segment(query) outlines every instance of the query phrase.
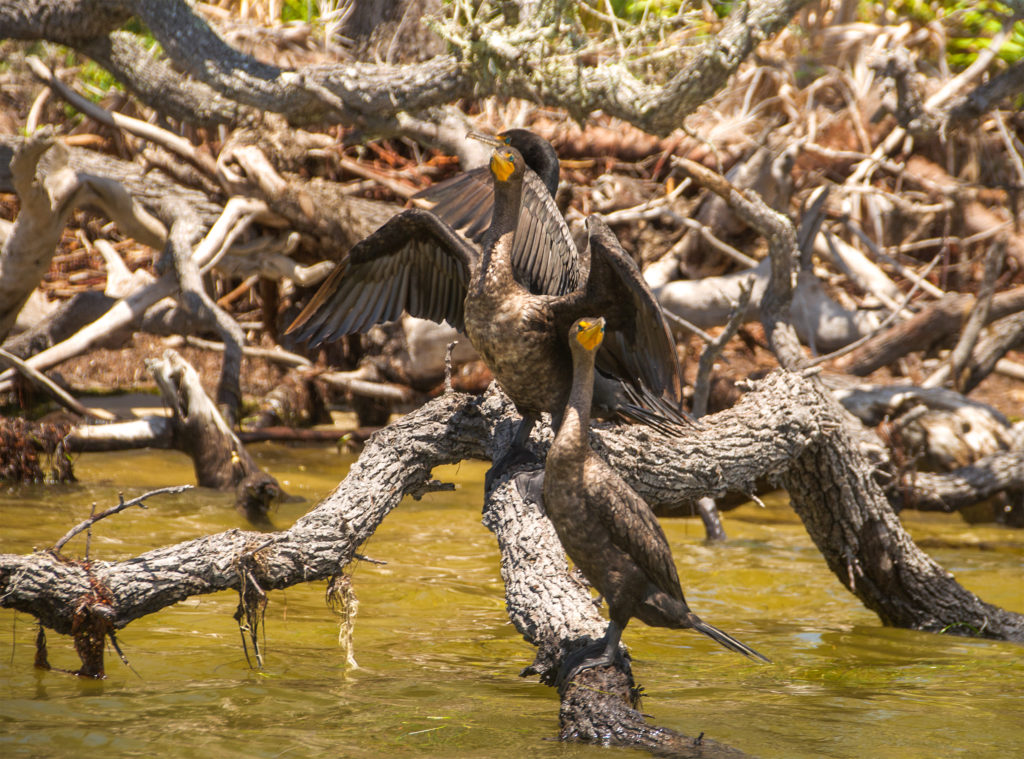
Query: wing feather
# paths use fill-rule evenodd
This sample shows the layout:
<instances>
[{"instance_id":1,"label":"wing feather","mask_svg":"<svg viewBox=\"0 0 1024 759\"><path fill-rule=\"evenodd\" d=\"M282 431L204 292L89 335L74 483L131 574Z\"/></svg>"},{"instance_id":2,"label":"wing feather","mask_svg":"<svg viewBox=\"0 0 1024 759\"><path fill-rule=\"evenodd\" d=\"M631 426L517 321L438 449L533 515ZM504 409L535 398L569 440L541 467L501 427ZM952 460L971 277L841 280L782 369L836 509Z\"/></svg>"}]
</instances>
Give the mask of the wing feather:
<instances>
[{"instance_id":1,"label":"wing feather","mask_svg":"<svg viewBox=\"0 0 1024 759\"><path fill-rule=\"evenodd\" d=\"M592 453L588 460L585 481L588 508L596 514L611 536L614 544L629 555L659 589L680 600L684 600L679 579L668 541L660 524L648 504L609 467Z\"/></svg>"},{"instance_id":2,"label":"wing feather","mask_svg":"<svg viewBox=\"0 0 1024 759\"><path fill-rule=\"evenodd\" d=\"M608 334L598 361L599 368L621 377L636 378L647 388L680 408L682 397L682 377L672 333L659 303L644 280L641 271L622 248L616 237L600 217L591 216L587 219L590 266L586 288L587 302L608 319Z\"/></svg>"},{"instance_id":3,"label":"wing feather","mask_svg":"<svg viewBox=\"0 0 1024 759\"><path fill-rule=\"evenodd\" d=\"M463 310L462 305L471 271L478 264L479 252L433 213L420 209L408 209L392 218L376 231L353 247L328 278L288 331L313 345L365 330L378 322L396 320L403 310L414 316L440 321L446 320L458 329L463 329Z\"/></svg>"},{"instance_id":4,"label":"wing feather","mask_svg":"<svg viewBox=\"0 0 1024 759\"><path fill-rule=\"evenodd\" d=\"M525 173L521 210L512 255L515 278L536 294L558 295L577 288L581 279L577 251L570 232L546 186L533 170ZM417 194L414 199L430 206L431 211L479 248L490 224L494 203L493 180L488 169L482 168L462 173Z\"/></svg>"}]
</instances>

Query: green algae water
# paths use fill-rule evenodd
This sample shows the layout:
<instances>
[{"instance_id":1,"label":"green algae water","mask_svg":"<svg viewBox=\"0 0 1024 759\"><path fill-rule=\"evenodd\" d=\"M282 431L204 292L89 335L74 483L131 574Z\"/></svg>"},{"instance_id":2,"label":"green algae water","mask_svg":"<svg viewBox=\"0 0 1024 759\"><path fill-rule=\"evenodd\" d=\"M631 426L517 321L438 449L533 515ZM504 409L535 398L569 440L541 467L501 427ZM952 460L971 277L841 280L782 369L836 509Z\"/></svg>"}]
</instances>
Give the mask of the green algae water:
<instances>
[{"instance_id":1,"label":"green algae water","mask_svg":"<svg viewBox=\"0 0 1024 759\"><path fill-rule=\"evenodd\" d=\"M194 598L129 625L118 636L131 670L108 649L106 680L90 681L32 669L36 625L28 615L0 610L0 756L7 757L463 757L610 757L608 749L557 743L557 693L517 674L534 655L506 618L496 542L480 522L484 463L468 462L435 472L458 489L403 502L360 552L385 564L360 562L351 573L359 605L353 634L355 669L346 664L337 617L325 604L323 581L271 593L266 614L265 668L249 670L234 619L237 597L231 592ZM699 520L663 520L690 605L698 614L774 659L771 665L757 666L690 631L657 630L635 622L625 632L637 680L645 689L643 709L656 723L711 737L763 758L844 757L1007 757L1024 755L1024 646L883 628L831 575L797 519L779 498L763 509L749 505L723 515L729 542L705 547ZM191 463L182 455L163 451L80 456L75 485L8 487L0 491L0 552L25 552L51 544L90 513L153 488L193 482ZM909 529L950 572L989 602L1024 612L1024 533L993 527L966 527L957 516L905 514ZM232 496L196 490L176 496L163 496L97 524L91 538L90 555L102 559L126 558L147 549L247 524L231 509ZM254 446L254 455L301 503L285 503L272 517L285 528L341 480L351 460L327 448ZM79 664L68 639L49 633L52 665L73 670ZM82 556L84 534L67 545L66 554Z\"/></svg>"}]
</instances>

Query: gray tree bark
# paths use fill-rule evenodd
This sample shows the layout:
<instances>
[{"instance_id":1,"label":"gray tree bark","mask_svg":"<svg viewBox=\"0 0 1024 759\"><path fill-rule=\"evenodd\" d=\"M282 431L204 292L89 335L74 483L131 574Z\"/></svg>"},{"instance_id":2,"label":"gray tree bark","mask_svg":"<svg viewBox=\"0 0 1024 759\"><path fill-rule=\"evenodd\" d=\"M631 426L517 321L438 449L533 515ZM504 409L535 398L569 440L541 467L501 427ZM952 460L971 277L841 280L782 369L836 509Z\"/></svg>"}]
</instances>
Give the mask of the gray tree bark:
<instances>
[{"instance_id":1,"label":"gray tree bark","mask_svg":"<svg viewBox=\"0 0 1024 759\"><path fill-rule=\"evenodd\" d=\"M697 50L684 44L674 51L677 73L661 85L646 84L623 63L582 65L578 43L554 42L579 24L566 3L539 2L533 12L509 13L514 4L502 4L502 17L520 16L517 27L474 22L466 29L454 23L440 31L458 54L442 54L415 65L343 64L289 71L259 61L232 48L181 0L33 0L25 4L10 0L0 4L0 38L53 41L73 47L102 63L143 102L161 112L169 101L168 111L193 123L237 123L261 111L283 114L293 125L334 122L388 129L399 113L416 111L470 97L497 94L528 98L540 104L563 107L579 119L599 109L653 133L665 135L681 126L683 118L719 89L758 43L780 30L808 0L779 0L737 5L718 34ZM144 58L139 46L114 32L133 16L145 23L176 68L192 78L184 84L171 67Z\"/></svg>"}]
</instances>

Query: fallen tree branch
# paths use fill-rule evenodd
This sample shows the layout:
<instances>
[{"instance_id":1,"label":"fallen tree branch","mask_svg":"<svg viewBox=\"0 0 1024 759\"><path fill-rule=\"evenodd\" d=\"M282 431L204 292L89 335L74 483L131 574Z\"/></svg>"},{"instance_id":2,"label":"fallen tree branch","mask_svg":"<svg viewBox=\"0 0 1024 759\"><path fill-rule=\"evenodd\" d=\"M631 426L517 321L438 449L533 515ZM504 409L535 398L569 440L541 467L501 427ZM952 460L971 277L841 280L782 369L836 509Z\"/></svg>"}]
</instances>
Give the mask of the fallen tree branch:
<instances>
[{"instance_id":1,"label":"fallen tree branch","mask_svg":"<svg viewBox=\"0 0 1024 759\"><path fill-rule=\"evenodd\" d=\"M64 440L66 449L71 453L119 451L145 448L168 449L174 447L174 437L171 419L165 416L146 416L139 419L104 425L81 425L72 429Z\"/></svg>"},{"instance_id":2,"label":"fallen tree branch","mask_svg":"<svg viewBox=\"0 0 1024 759\"><path fill-rule=\"evenodd\" d=\"M698 369L694 385L694 393L692 407L692 413L695 418L699 418L707 413L707 406L711 385L711 373L717 360L722 353L726 345L735 335L738 331L751 298L753 287L753 280L749 280L740 286L740 298L736 305L733 313L721 333L707 344L701 354L698 364Z\"/></svg>"},{"instance_id":3,"label":"fallen tree branch","mask_svg":"<svg viewBox=\"0 0 1024 759\"><path fill-rule=\"evenodd\" d=\"M828 354L822 355L806 363L809 368L836 360L856 350L867 343L877 335L882 333L891 326L910 303L917 292L919 284L915 282L901 303L895 305L888 316L882 321L874 331ZM938 263L941 253L935 256L926 268L923 276L927 274L934 265Z\"/></svg>"},{"instance_id":4,"label":"fallen tree branch","mask_svg":"<svg viewBox=\"0 0 1024 759\"><path fill-rule=\"evenodd\" d=\"M264 348L253 346L242 346L242 356L258 358L274 363L278 363L288 367L311 367L312 363L308 358L285 350L279 347L273 348ZM191 347L216 352L225 352L225 344L203 339L191 335L187 335L182 338L183 343Z\"/></svg>"},{"instance_id":5,"label":"fallen tree branch","mask_svg":"<svg viewBox=\"0 0 1024 759\"><path fill-rule=\"evenodd\" d=\"M22 360L0 347L0 363L8 363L24 376L43 390L61 405L73 412L82 416L110 422L116 418L114 414L103 409L92 410L87 408L76 399L44 375L26 364Z\"/></svg>"},{"instance_id":6,"label":"fallen tree branch","mask_svg":"<svg viewBox=\"0 0 1024 759\"><path fill-rule=\"evenodd\" d=\"M58 78L35 56L26 56L26 62L34 75L76 109L101 123L124 131L152 142L165 148L175 155L188 161L212 178L217 178L216 163L209 154L196 150L195 146L188 140L147 122L103 109L76 92Z\"/></svg>"},{"instance_id":7,"label":"fallen tree branch","mask_svg":"<svg viewBox=\"0 0 1024 759\"><path fill-rule=\"evenodd\" d=\"M757 478L772 477L791 492L794 506L835 574L887 624L966 635L971 627L984 637L1024 641L1024 617L983 603L913 545L843 430L843 413L829 396L796 374L779 372L758 383L735 408L707 417L687 440L669 439L640 427L605 427L592 432L593 444L649 503L748 489ZM242 586L235 559L261 545L261 561L247 568L264 592L338 574L403 495L424 486L436 465L497 455L511 442L516 419L506 398L491 391L482 399L449 392L374 434L346 478L333 493L288 530L269 534L233 531L158 549L120 563L92 560L88 567L44 553L0 556L0 604L36 615L44 625L68 635L79 600L100 585L110 598L104 612L112 630L192 595ZM504 480L485 503L485 522L498 535L510 617L522 634L540 650L531 670L550 678L567 648L599 634L604 626L586 590L567 572L549 525L532 504L523 503L511 481ZM581 700L613 723L618 716L594 704L605 695L569 693L564 708L577 715ZM614 739L614 723L590 739ZM539 551L557 559L558 565L532 558ZM644 728L643 734L655 742L658 732ZM582 728L585 721L562 723ZM572 728L566 734L588 737Z\"/></svg>"},{"instance_id":8,"label":"fallen tree branch","mask_svg":"<svg viewBox=\"0 0 1024 759\"><path fill-rule=\"evenodd\" d=\"M678 128L684 118L718 91L759 43L784 27L808 0L781 0L736 6L719 31L697 50L686 40L668 52L678 62L677 73L660 86L640 80L625 61L586 63L578 48L579 35L565 34L568 28L583 30L573 10L560 3L543 3L517 27L507 27L501 22L463 26L461 17L436 30L461 50L459 55L443 54L419 64L339 64L288 70L260 61L231 47L181 0L35 0L33 14L0 5L0 26L12 39L47 40L71 46L105 64L146 104L162 112L168 99L178 119L206 123L252 118L253 112L281 113L294 125L332 122L392 129L398 114L448 104L466 96L509 95L566 108L579 119L598 109L662 136ZM188 80L145 57L138 47L115 33L133 15L143 22L178 70L190 75Z\"/></svg>"},{"instance_id":9,"label":"fallen tree branch","mask_svg":"<svg viewBox=\"0 0 1024 759\"><path fill-rule=\"evenodd\" d=\"M147 309L162 299L176 293L180 286L173 272L166 272L156 281L119 300L97 320L87 325L59 344L51 347L26 360L27 364L37 370L47 369L84 351L113 331L138 322ZM234 198L225 205L222 214L212 226L204 239L192 250L191 246L178 240L178 245L187 245L196 266L201 271L229 241L225 242L241 220L265 208L261 201ZM182 221L182 234L193 234L200 222L193 216ZM9 390L12 370L0 373L0 393Z\"/></svg>"},{"instance_id":10,"label":"fallen tree branch","mask_svg":"<svg viewBox=\"0 0 1024 759\"><path fill-rule=\"evenodd\" d=\"M925 511L937 511L952 512L971 506L1002 492L1013 491L1019 501L1024 496L1024 449L996 452L967 466L945 473L915 472L909 480L901 507Z\"/></svg>"},{"instance_id":11,"label":"fallen tree branch","mask_svg":"<svg viewBox=\"0 0 1024 759\"><path fill-rule=\"evenodd\" d=\"M251 456L203 389L196 371L173 350L167 350L161 360L146 360L147 367L154 377L165 401L172 411L173 437L176 446L192 457L198 485L236 491L236 508L255 524L269 526L267 514L270 504L283 494L275 478L264 472Z\"/></svg>"},{"instance_id":12,"label":"fallen tree branch","mask_svg":"<svg viewBox=\"0 0 1024 759\"><path fill-rule=\"evenodd\" d=\"M1001 364L1005 355L1010 351L1024 349L1024 311L999 320L991 324L988 334L978 343L965 368L962 380L964 393L969 393Z\"/></svg>"},{"instance_id":13,"label":"fallen tree branch","mask_svg":"<svg viewBox=\"0 0 1024 759\"><path fill-rule=\"evenodd\" d=\"M892 363L901 357L913 351L926 350L958 334L974 303L974 295L955 293L946 296L925 308L914 317L891 328L872 339L856 350L838 359L834 365L837 370L856 375L863 376ZM1024 310L1024 287L1019 287L995 294L987 316L989 322Z\"/></svg>"},{"instance_id":14,"label":"fallen tree branch","mask_svg":"<svg viewBox=\"0 0 1024 759\"><path fill-rule=\"evenodd\" d=\"M989 248L985 258L984 273L977 297L965 322L959 337L946 362L935 372L921 383L923 387L941 386L948 378L955 389L962 390L967 376L967 364L971 357L984 325L989 322L988 316L995 291L996 280L1002 268L1005 254L1005 245L998 239Z\"/></svg>"}]
</instances>

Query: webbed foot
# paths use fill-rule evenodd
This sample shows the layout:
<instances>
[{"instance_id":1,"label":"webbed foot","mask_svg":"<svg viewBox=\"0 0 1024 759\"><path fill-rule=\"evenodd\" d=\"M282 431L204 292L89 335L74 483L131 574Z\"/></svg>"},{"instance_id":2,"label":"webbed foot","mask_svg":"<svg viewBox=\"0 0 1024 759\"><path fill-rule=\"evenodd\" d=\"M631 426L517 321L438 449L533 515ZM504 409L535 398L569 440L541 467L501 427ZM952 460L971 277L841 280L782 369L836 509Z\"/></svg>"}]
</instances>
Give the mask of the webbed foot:
<instances>
[{"instance_id":1,"label":"webbed foot","mask_svg":"<svg viewBox=\"0 0 1024 759\"><path fill-rule=\"evenodd\" d=\"M485 475L485 492L490 492L494 484L498 482L506 473L510 469L516 466L528 463L535 460L534 454L527 448L513 445L506 453L495 462Z\"/></svg>"},{"instance_id":2,"label":"webbed foot","mask_svg":"<svg viewBox=\"0 0 1024 759\"><path fill-rule=\"evenodd\" d=\"M516 474L513 479L520 496L523 500L530 503L543 504L543 486L545 473L545 469L542 467L538 469L522 471Z\"/></svg>"},{"instance_id":3,"label":"webbed foot","mask_svg":"<svg viewBox=\"0 0 1024 759\"><path fill-rule=\"evenodd\" d=\"M617 646L610 653L603 639L597 641L569 654L562 663L555 684L561 693L577 675L586 670L607 666L613 666L620 660L628 670L628 663Z\"/></svg>"}]
</instances>

